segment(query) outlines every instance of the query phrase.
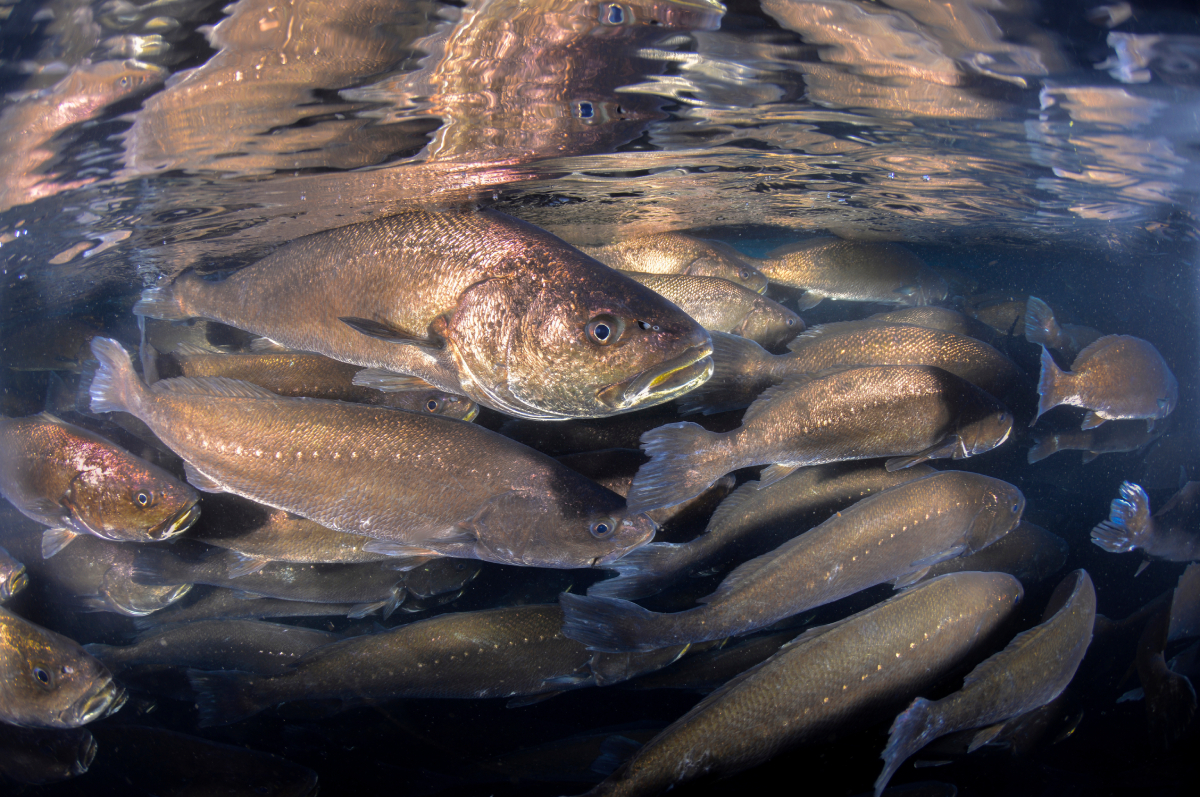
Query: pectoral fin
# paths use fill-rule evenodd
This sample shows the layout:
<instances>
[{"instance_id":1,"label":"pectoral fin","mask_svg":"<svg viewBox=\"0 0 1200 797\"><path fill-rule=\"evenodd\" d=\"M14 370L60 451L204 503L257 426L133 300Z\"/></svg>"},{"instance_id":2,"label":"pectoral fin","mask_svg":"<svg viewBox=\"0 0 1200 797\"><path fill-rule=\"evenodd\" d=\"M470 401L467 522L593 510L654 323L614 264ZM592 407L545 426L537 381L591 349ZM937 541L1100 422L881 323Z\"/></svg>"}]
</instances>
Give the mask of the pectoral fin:
<instances>
[{"instance_id":1,"label":"pectoral fin","mask_svg":"<svg viewBox=\"0 0 1200 797\"><path fill-rule=\"evenodd\" d=\"M42 553L43 559L49 559L59 552L74 539L79 536L78 532L64 528L52 528L47 530L43 533L42 544Z\"/></svg>"},{"instance_id":2,"label":"pectoral fin","mask_svg":"<svg viewBox=\"0 0 1200 797\"><path fill-rule=\"evenodd\" d=\"M910 572L891 581L892 586L896 589L905 589L914 585L926 576L931 568L930 566L924 566Z\"/></svg>"},{"instance_id":3,"label":"pectoral fin","mask_svg":"<svg viewBox=\"0 0 1200 797\"><path fill-rule=\"evenodd\" d=\"M977 749L991 742L1004 730L1006 723L1002 722L979 730L972 738L967 749L968 753L974 752Z\"/></svg>"},{"instance_id":4,"label":"pectoral fin","mask_svg":"<svg viewBox=\"0 0 1200 797\"><path fill-rule=\"evenodd\" d=\"M229 578L236 578L256 573L262 570L266 565L270 564L270 560L241 554L236 554L238 562L234 563L230 563L227 570Z\"/></svg>"},{"instance_id":5,"label":"pectoral fin","mask_svg":"<svg viewBox=\"0 0 1200 797\"><path fill-rule=\"evenodd\" d=\"M356 331L366 336L393 343L418 346L436 352L444 348L439 344L427 338L422 338L407 332L374 320L355 317L339 317L339 320Z\"/></svg>"},{"instance_id":6,"label":"pectoral fin","mask_svg":"<svg viewBox=\"0 0 1200 797\"><path fill-rule=\"evenodd\" d=\"M797 306L800 311L808 310L815 307L826 298L824 295L810 291L806 291L797 301Z\"/></svg>"},{"instance_id":7,"label":"pectoral fin","mask_svg":"<svg viewBox=\"0 0 1200 797\"><path fill-rule=\"evenodd\" d=\"M1085 414L1081 429L1086 430L1101 426L1106 420L1093 411L1089 411Z\"/></svg>"},{"instance_id":8,"label":"pectoral fin","mask_svg":"<svg viewBox=\"0 0 1200 797\"><path fill-rule=\"evenodd\" d=\"M190 462L185 461L184 465L186 480L194 487L198 490L211 493L217 493L224 492L224 488L219 482L196 469Z\"/></svg>"}]
</instances>

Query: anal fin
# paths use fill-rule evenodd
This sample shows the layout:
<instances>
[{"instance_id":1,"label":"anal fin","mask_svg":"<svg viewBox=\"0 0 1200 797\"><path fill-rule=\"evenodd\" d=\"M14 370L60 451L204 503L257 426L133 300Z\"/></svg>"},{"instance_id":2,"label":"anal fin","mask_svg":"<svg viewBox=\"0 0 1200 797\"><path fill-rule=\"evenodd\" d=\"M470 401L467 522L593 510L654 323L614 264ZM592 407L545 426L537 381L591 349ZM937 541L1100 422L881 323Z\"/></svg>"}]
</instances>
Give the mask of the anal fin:
<instances>
[{"instance_id":1,"label":"anal fin","mask_svg":"<svg viewBox=\"0 0 1200 797\"><path fill-rule=\"evenodd\" d=\"M967 749L968 754L972 752L996 739L1005 728L1007 722L1002 722L984 728L978 731L972 738Z\"/></svg>"}]
</instances>

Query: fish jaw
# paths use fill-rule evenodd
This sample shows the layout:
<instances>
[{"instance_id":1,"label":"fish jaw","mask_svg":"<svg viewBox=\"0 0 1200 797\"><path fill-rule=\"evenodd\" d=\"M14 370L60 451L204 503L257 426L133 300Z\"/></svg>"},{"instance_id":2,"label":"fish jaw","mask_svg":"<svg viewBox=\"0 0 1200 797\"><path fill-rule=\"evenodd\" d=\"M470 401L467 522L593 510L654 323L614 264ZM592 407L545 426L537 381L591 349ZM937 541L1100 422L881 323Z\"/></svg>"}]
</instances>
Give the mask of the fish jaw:
<instances>
[{"instance_id":1,"label":"fish jaw","mask_svg":"<svg viewBox=\"0 0 1200 797\"><path fill-rule=\"evenodd\" d=\"M692 346L680 355L623 381L608 386L598 391L597 398L600 402L618 412L665 402L687 393L704 383L712 374L714 367L711 340L703 344Z\"/></svg>"},{"instance_id":2,"label":"fish jaw","mask_svg":"<svg viewBox=\"0 0 1200 797\"><path fill-rule=\"evenodd\" d=\"M20 568L12 572L6 580L0 586L0 602L6 601L23 590L28 584L29 581L25 566L21 566Z\"/></svg>"},{"instance_id":3,"label":"fish jaw","mask_svg":"<svg viewBox=\"0 0 1200 797\"><path fill-rule=\"evenodd\" d=\"M148 530L148 536L151 540L158 541L165 540L183 533L193 525L200 515L200 506L198 502L190 505L174 516L165 520Z\"/></svg>"},{"instance_id":4,"label":"fish jaw","mask_svg":"<svg viewBox=\"0 0 1200 797\"><path fill-rule=\"evenodd\" d=\"M115 712L123 706L127 698L127 692L109 677L103 683L60 716L60 724L65 727L75 727L84 725Z\"/></svg>"}]
</instances>

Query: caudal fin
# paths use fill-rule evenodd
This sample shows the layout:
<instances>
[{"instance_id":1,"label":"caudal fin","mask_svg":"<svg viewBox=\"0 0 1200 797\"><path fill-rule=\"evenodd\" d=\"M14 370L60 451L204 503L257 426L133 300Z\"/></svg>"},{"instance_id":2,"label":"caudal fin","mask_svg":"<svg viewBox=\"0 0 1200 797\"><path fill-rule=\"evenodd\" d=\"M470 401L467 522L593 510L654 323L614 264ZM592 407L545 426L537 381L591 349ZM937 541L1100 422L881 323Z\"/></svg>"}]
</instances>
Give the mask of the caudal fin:
<instances>
[{"instance_id":1,"label":"caudal fin","mask_svg":"<svg viewBox=\"0 0 1200 797\"><path fill-rule=\"evenodd\" d=\"M133 313L138 316L171 321L186 320L192 317L188 312L184 310L179 299L178 288L184 280L197 279L193 274L189 273L180 276L173 284L163 287L154 287L144 290L139 300L133 307Z\"/></svg>"},{"instance_id":2,"label":"caudal fin","mask_svg":"<svg viewBox=\"0 0 1200 797\"><path fill-rule=\"evenodd\" d=\"M1034 444L1029 450L1027 458L1028 463L1032 464L1048 457L1059 451L1058 439L1056 434L1051 433L1037 438Z\"/></svg>"},{"instance_id":3,"label":"caudal fin","mask_svg":"<svg viewBox=\"0 0 1200 797\"><path fill-rule=\"evenodd\" d=\"M138 415L146 390L135 371L129 355L119 343L113 339L97 337L91 341L91 349L99 364L89 390L92 413L122 411Z\"/></svg>"},{"instance_id":4,"label":"caudal fin","mask_svg":"<svg viewBox=\"0 0 1200 797\"><path fill-rule=\"evenodd\" d=\"M237 671L211 672L189 669L186 676L197 695L196 703L199 710L199 726L204 727L231 724L254 715L269 707L258 700L260 692L257 681L263 680L250 674Z\"/></svg>"},{"instance_id":5,"label":"caudal fin","mask_svg":"<svg viewBox=\"0 0 1200 797\"><path fill-rule=\"evenodd\" d=\"M938 735L932 724L931 702L918 696L906 710L897 716L890 729L888 742L881 756L885 763L884 769L875 782L874 797L880 797L890 779L903 762Z\"/></svg>"},{"instance_id":6,"label":"caudal fin","mask_svg":"<svg viewBox=\"0 0 1200 797\"><path fill-rule=\"evenodd\" d=\"M1047 348L1058 348L1061 344L1060 338L1061 330L1049 305L1039 298L1031 296L1028 300L1024 318L1025 330L1025 336L1028 341Z\"/></svg>"},{"instance_id":7,"label":"caudal fin","mask_svg":"<svg viewBox=\"0 0 1200 797\"><path fill-rule=\"evenodd\" d=\"M587 591L588 596L615 598L631 600L653 595L668 587L684 574L687 561L683 554L687 548L685 544L662 543L652 543L636 549L607 566L618 571L617 577L598 582L589 587Z\"/></svg>"},{"instance_id":8,"label":"caudal fin","mask_svg":"<svg viewBox=\"0 0 1200 797\"><path fill-rule=\"evenodd\" d=\"M1069 375L1059 369L1048 350L1043 346L1041 356L1041 374L1038 387L1039 402L1037 415L1031 425L1037 421L1045 412L1063 402L1062 392L1065 382L1069 379Z\"/></svg>"},{"instance_id":9,"label":"caudal fin","mask_svg":"<svg viewBox=\"0 0 1200 797\"><path fill-rule=\"evenodd\" d=\"M1145 547L1148 538L1153 531L1148 496L1140 486L1130 482L1124 482L1119 489L1119 497L1111 502L1109 519L1102 522L1091 530L1091 539L1093 543L1107 551L1116 553L1127 552L1139 547Z\"/></svg>"},{"instance_id":10,"label":"caudal fin","mask_svg":"<svg viewBox=\"0 0 1200 797\"><path fill-rule=\"evenodd\" d=\"M657 627L664 617L625 600L560 593L560 604L564 614L563 635L595 650L609 652L644 651L653 650L675 644L673 641L663 641Z\"/></svg>"},{"instance_id":11,"label":"caudal fin","mask_svg":"<svg viewBox=\"0 0 1200 797\"><path fill-rule=\"evenodd\" d=\"M706 450L709 444L717 435L694 423L681 422L663 426L647 432L641 436L642 448L652 459L640 467L631 484L627 499L630 512L640 512L677 505L701 494L731 469L723 457Z\"/></svg>"}]
</instances>

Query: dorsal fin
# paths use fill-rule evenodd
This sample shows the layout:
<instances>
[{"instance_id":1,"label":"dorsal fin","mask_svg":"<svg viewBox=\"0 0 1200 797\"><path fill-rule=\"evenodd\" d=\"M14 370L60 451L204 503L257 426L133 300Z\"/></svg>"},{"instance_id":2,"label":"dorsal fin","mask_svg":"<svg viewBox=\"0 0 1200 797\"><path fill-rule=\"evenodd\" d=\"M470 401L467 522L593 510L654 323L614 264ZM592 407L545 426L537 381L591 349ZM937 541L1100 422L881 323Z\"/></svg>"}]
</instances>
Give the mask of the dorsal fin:
<instances>
[{"instance_id":1,"label":"dorsal fin","mask_svg":"<svg viewBox=\"0 0 1200 797\"><path fill-rule=\"evenodd\" d=\"M157 393L171 393L185 395L199 395L223 398L269 399L282 400L279 395L246 381L220 377L179 377L156 382L150 389Z\"/></svg>"},{"instance_id":2,"label":"dorsal fin","mask_svg":"<svg viewBox=\"0 0 1200 797\"><path fill-rule=\"evenodd\" d=\"M218 354L218 352L187 341L180 341L171 353L177 355L193 356L200 355L209 355Z\"/></svg>"},{"instance_id":3,"label":"dorsal fin","mask_svg":"<svg viewBox=\"0 0 1200 797\"><path fill-rule=\"evenodd\" d=\"M258 354L291 352L293 350L276 341L265 337L257 337L250 341L249 348L250 352Z\"/></svg>"},{"instance_id":4,"label":"dorsal fin","mask_svg":"<svg viewBox=\"0 0 1200 797\"><path fill-rule=\"evenodd\" d=\"M749 481L740 486L730 494L721 502L713 513L705 529L706 534L730 521L734 515L740 512L746 502L757 500L760 490L760 481Z\"/></svg>"}]
</instances>

